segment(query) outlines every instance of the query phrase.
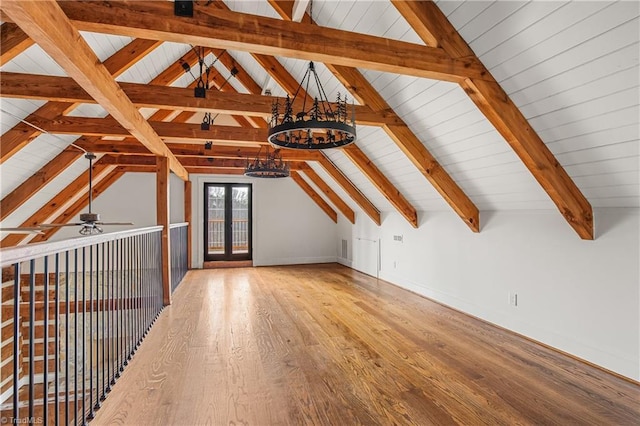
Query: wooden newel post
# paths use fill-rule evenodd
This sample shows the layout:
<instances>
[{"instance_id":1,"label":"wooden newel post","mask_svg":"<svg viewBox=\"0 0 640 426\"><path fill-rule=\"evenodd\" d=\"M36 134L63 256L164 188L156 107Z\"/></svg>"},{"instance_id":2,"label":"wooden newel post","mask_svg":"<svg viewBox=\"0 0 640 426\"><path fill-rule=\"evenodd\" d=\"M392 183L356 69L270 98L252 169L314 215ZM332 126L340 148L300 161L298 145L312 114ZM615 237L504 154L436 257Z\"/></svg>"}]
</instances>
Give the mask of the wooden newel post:
<instances>
[{"instance_id":1,"label":"wooden newel post","mask_svg":"<svg viewBox=\"0 0 640 426\"><path fill-rule=\"evenodd\" d=\"M170 225L169 186L170 172L169 159L166 157L156 157L156 178L157 224L163 227L161 239L162 251L162 265L163 301L165 306L171 305L171 285L170 242Z\"/></svg>"}]
</instances>

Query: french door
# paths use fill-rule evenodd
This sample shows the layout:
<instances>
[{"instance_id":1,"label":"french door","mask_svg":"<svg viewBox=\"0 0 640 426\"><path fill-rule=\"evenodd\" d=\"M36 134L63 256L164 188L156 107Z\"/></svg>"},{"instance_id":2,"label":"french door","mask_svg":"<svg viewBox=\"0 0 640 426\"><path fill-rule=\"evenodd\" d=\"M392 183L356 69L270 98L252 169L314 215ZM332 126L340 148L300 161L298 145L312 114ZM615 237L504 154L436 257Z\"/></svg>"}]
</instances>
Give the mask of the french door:
<instances>
[{"instance_id":1,"label":"french door","mask_svg":"<svg viewBox=\"0 0 640 426\"><path fill-rule=\"evenodd\" d=\"M252 260L251 184L219 183L206 183L204 187L205 207L204 217L205 245L204 259L209 261L216 260Z\"/></svg>"}]
</instances>

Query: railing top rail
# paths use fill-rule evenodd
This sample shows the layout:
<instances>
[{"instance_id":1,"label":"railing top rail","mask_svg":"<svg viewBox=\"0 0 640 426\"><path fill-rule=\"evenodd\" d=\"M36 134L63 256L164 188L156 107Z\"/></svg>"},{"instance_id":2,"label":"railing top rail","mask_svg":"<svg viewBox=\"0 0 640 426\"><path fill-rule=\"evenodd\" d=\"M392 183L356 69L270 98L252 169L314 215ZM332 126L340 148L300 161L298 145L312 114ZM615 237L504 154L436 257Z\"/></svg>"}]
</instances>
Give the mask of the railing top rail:
<instances>
[{"instance_id":1,"label":"railing top rail","mask_svg":"<svg viewBox=\"0 0 640 426\"><path fill-rule=\"evenodd\" d=\"M59 241L38 243L21 246L4 248L0 249L0 266L3 267L29 260L70 250L89 246L95 244L112 241L132 236L150 233L162 230L163 226L153 226L149 227L115 232L68 239Z\"/></svg>"},{"instance_id":2,"label":"railing top rail","mask_svg":"<svg viewBox=\"0 0 640 426\"><path fill-rule=\"evenodd\" d=\"M185 227L189 225L189 223L187 222L183 222L179 223L174 223L170 224L169 228L172 229L180 227Z\"/></svg>"}]
</instances>

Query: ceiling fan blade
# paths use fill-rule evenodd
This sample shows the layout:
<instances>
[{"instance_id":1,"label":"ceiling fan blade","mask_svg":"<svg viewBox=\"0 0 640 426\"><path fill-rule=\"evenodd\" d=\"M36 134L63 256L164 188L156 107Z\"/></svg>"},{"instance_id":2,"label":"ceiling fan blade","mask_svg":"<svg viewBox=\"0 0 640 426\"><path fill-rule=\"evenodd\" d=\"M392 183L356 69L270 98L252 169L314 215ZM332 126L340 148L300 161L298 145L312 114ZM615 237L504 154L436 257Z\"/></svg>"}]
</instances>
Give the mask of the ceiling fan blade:
<instances>
[{"instance_id":1,"label":"ceiling fan blade","mask_svg":"<svg viewBox=\"0 0 640 426\"><path fill-rule=\"evenodd\" d=\"M19 234L42 234L44 233L41 229L37 228L0 228L0 232L4 233Z\"/></svg>"},{"instance_id":2,"label":"ceiling fan blade","mask_svg":"<svg viewBox=\"0 0 640 426\"><path fill-rule=\"evenodd\" d=\"M85 225L85 223L81 222L77 222L79 223L68 223L64 224L60 223L40 224L39 226L45 228L63 227L74 226L78 226Z\"/></svg>"},{"instance_id":3,"label":"ceiling fan blade","mask_svg":"<svg viewBox=\"0 0 640 426\"><path fill-rule=\"evenodd\" d=\"M96 224L103 225L135 225L131 222L96 222Z\"/></svg>"}]
</instances>

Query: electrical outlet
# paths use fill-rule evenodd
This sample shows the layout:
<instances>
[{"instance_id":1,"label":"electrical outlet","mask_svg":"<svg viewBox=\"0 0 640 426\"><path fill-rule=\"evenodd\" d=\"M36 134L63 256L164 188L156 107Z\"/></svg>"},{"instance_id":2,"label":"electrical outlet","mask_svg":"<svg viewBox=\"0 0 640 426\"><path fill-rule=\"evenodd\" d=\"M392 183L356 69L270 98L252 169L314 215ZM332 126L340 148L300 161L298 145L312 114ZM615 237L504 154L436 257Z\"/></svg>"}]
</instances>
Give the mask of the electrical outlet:
<instances>
[{"instance_id":1,"label":"electrical outlet","mask_svg":"<svg viewBox=\"0 0 640 426\"><path fill-rule=\"evenodd\" d=\"M393 237L394 241L401 242L403 242L403 236L401 235L394 235Z\"/></svg>"},{"instance_id":2,"label":"electrical outlet","mask_svg":"<svg viewBox=\"0 0 640 426\"><path fill-rule=\"evenodd\" d=\"M396 269L397 267L397 261L393 261L393 268Z\"/></svg>"}]
</instances>

